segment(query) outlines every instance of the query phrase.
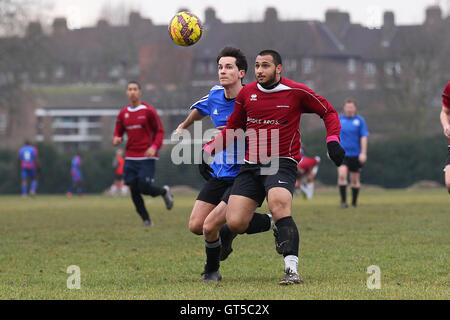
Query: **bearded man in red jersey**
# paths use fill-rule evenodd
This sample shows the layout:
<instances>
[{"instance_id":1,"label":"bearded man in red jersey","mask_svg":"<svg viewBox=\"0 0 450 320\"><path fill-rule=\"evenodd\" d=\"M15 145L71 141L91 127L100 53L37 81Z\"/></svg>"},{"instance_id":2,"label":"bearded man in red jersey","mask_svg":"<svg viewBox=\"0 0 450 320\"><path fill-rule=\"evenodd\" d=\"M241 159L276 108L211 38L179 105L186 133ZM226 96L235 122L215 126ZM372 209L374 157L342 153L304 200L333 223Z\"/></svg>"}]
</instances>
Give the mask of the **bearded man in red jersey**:
<instances>
[{"instance_id":1,"label":"bearded man in red jersey","mask_svg":"<svg viewBox=\"0 0 450 320\"><path fill-rule=\"evenodd\" d=\"M237 97L234 111L228 120L226 128L210 143L205 146L204 150L211 154L222 151L225 147L233 142L236 136L244 132L248 140L245 161L233 184L226 214L226 221L232 232L241 233L246 230L256 208L261 205L266 198L275 223L277 232L276 237L277 251L284 256L285 268L285 276L279 281L280 285L298 284L303 282L298 273L298 259L299 235L297 227L291 215L291 207L297 172L297 165L301 158L300 149L300 118L302 113L316 113L323 119L327 132L327 146L329 156L338 167L342 163L345 153L339 143L340 124L337 112L325 99L317 95L309 88L302 84L281 77L282 63L280 54L273 50L263 50L258 55L255 62L255 74L257 81L247 85L242 89Z\"/></svg>"}]
</instances>

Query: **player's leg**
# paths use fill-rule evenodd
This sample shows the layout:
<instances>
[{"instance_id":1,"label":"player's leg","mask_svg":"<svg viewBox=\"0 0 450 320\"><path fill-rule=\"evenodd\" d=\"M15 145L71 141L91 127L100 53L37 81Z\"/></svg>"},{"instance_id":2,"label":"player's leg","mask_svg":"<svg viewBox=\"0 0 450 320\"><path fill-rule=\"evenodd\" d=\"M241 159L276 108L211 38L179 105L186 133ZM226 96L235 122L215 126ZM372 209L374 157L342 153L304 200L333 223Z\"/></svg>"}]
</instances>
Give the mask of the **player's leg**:
<instances>
[{"instance_id":1,"label":"player's leg","mask_svg":"<svg viewBox=\"0 0 450 320\"><path fill-rule=\"evenodd\" d=\"M203 225L205 220L208 215L216 206L217 205L213 204L200 200L196 200L190 216L189 223L189 231L197 235L202 235L203 233Z\"/></svg>"},{"instance_id":2,"label":"player's leg","mask_svg":"<svg viewBox=\"0 0 450 320\"><path fill-rule=\"evenodd\" d=\"M347 190L347 181L348 169L347 165L344 164L338 167L338 185L341 201L341 208L348 208L346 196Z\"/></svg>"},{"instance_id":3,"label":"player's leg","mask_svg":"<svg viewBox=\"0 0 450 320\"><path fill-rule=\"evenodd\" d=\"M129 186L131 198L137 212L143 221L143 226L152 226L153 224L150 218L143 199L141 193L139 186L139 168L140 166L139 161L133 160L125 160L124 171L124 183Z\"/></svg>"},{"instance_id":4,"label":"player's leg","mask_svg":"<svg viewBox=\"0 0 450 320\"><path fill-rule=\"evenodd\" d=\"M162 187L160 187L153 185L155 169L155 159L141 160L141 164L139 170L138 178L139 188L142 194L149 195L153 197L162 196L164 200L167 209L170 210L173 206L173 197L170 192L170 188L166 185Z\"/></svg>"},{"instance_id":5,"label":"player's leg","mask_svg":"<svg viewBox=\"0 0 450 320\"><path fill-rule=\"evenodd\" d=\"M27 197L28 195L28 170L24 169L21 169L21 187L22 197Z\"/></svg>"},{"instance_id":6,"label":"player's leg","mask_svg":"<svg viewBox=\"0 0 450 320\"><path fill-rule=\"evenodd\" d=\"M36 169L32 169L31 172L31 177L30 190L30 195L34 196L36 193L38 183L37 178L37 174Z\"/></svg>"},{"instance_id":7,"label":"player's leg","mask_svg":"<svg viewBox=\"0 0 450 320\"><path fill-rule=\"evenodd\" d=\"M357 201L360 189L360 172L350 172L350 184L352 192L352 206L355 207L357 206Z\"/></svg>"},{"instance_id":8,"label":"player's leg","mask_svg":"<svg viewBox=\"0 0 450 320\"><path fill-rule=\"evenodd\" d=\"M299 240L299 234L298 229L291 215L292 194L287 189L276 187L270 189L268 193L268 202L269 208L272 213L278 233L276 241L277 243L277 251L283 255L285 264L285 276L279 283L283 285L301 283L302 281L298 274L298 262Z\"/></svg>"},{"instance_id":9,"label":"player's leg","mask_svg":"<svg viewBox=\"0 0 450 320\"><path fill-rule=\"evenodd\" d=\"M225 202L221 201L210 213L206 218L203 225L203 232L205 240L205 245L206 261L204 269L202 281L220 281L222 277L219 271L220 263L221 241L219 234L220 228L226 223L226 211L227 205Z\"/></svg>"},{"instance_id":10,"label":"player's leg","mask_svg":"<svg viewBox=\"0 0 450 320\"><path fill-rule=\"evenodd\" d=\"M448 164L447 166L446 164L445 171L445 184L448 190L448 191L450 195L450 164Z\"/></svg>"},{"instance_id":11,"label":"player's leg","mask_svg":"<svg viewBox=\"0 0 450 320\"><path fill-rule=\"evenodd\" d=\"M291 210L296 174L296 166L293 161L288 160L280 162L280 166L276 174L265 177L264 185L267 195L267 200L269 208L273 216L277 231L276 237L277 251L283 255L285 264L285 274L284 278L280 280L279 285L298 284L303 282L298 273L299 232L295 222L291 215Z\"/></svg>"}]
</instances>

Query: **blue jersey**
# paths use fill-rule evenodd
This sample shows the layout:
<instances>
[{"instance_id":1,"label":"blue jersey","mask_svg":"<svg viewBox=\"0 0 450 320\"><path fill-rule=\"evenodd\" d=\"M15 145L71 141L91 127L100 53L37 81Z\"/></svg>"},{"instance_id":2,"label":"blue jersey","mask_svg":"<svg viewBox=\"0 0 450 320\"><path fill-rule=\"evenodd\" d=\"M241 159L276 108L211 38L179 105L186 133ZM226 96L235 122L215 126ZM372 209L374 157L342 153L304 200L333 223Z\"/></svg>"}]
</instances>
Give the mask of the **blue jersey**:
<instances>
[{"instance_id":1,"label":"blue jersey","mask_svg":"<svg viewBox=\"0 0 450 320\"><path fill-rule=\"evenodd\" d=\"M29 145L25 145L19 150L19 154L18 154L20 161L22 170L23 169L36 169L36 162L38 154L37 149L33 146Z\"/></svg>"},{"instance_id":2,"label":"blue jersey","mask_svg":"<svg viewBox=\"0 0 450 320\"><path fill-rule=\"evenodd\" d=\"M226 99L224 89L222 86L214 86L210 91L208 95L202 98L191 106L190 109L197 109L200 114L204 116L210 116L213 124L216 127L226 126L228 118L234 111L235 99ZM234 145L234 150L233 154L227 156L226 150L215 155L214 160L210 165L213 170L213 176L217 178L231 179L237 176L240 168L240 163L243 163L244 155L244 146L242 146L236 142Z\"/></svg>"},{"instance_id":3,"label":"blue jersey","mask_svg":"<svg viewBox=\"0 0 450 320\"><path fill-rule=\"evenodd\" d=\"M356 115L350 119L343 114L339 116L341 124L340 143L346 152L346 156L353 157L359 156L361 150L360 139L363 137L368 137L369 135L365 120L362 116Z\"/></svg>"}]
</instances>

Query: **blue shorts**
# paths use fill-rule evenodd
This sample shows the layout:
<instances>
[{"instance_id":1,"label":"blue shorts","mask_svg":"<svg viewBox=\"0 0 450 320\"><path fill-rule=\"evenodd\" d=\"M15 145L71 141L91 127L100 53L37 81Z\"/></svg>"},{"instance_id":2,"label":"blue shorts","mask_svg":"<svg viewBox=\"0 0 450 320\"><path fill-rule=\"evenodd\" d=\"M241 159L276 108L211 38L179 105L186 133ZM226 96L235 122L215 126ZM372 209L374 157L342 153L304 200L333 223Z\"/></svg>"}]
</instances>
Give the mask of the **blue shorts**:
<instances>
[{"instance_id":1,"label":"blue shorts","mask_svg":"<svg viewBox=\"0 0 450 320\"><path fill-rule=\"evenodd\" d=\"M35 179L36 177L36 169L21 169L21 175L22 179Z\"/></svg>"},{"instance_id":2,"label":"blue shorts","mask_svg":"<svg viewBox=\"0 0 450 320\"><path fill-rule=\"evenodd\" d=\"M124 184L129 185L136 181L143 183L147 183L151 184L154 180L155 166L155 159L147 159L143 160L125 160L124 171Z\"/></svg>"}]
</instances>

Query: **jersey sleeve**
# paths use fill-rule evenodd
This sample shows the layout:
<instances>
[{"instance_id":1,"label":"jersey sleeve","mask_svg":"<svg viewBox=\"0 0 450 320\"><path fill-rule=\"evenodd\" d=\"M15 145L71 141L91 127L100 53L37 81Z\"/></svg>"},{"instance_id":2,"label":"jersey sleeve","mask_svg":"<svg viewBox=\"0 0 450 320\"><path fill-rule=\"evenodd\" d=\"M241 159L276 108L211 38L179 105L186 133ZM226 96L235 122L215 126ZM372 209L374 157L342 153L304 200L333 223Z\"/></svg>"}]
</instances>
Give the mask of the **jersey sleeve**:
<instances>
[{"instance_id":1,"label":"jersey sleeve","mask_svg":"<svg viewBox=\"0 0 450 320\"><path fill-rule=\"evenodd\" d=\"M120 111L116 119L115 129L114 132L114 136L117 137L122 137L124 133L125 129L125 128L123 124L122 111Z\"/></svg>"},{"instance_id":2,"label":"jersey sleeve","mask_svg":"<svg viewBox=\"0 0 450 320\"><path fill-rule=\"evenodd\" d=\"M209 95L206 95L196 102L190 107L190 110L197 109L199 113L203 116L207 116L211 114L210 109L208 101Z\"/></svg>"},{"instance_id":3,"label":"jersey sleeve","mask_svg":"<svg viewBox=\"0 0 450 320\"><path fill-rule=\"evenodd\" d=\"M236 99L234 111L233 112L228 119L226 127L217 135L215 139L209 142L203 149L212 154L213 153L218 153L222 151L229 145L234 142L237 138L235 130L239 129L246 130L246 124L247 116L246 111L244 105L245 97L244 90L241 90Z\"/></svg>"},{"instance_id":4,"label":"jersey sleeve","mask_svg":"<svg viewBox=\"0 0 450 320\"><path fill-rule=\"evenodd\" d=\"M155 109L149 109L149 114L148 118L149 124L152 129L154 133L154 139L152 143L152 147L154 147L158 151L161 147L163 143L164 133L164 129L161 121Z\"/></svg>"},{"instance_id":5,"label":"jersey sleeve","mask_svg":"<svg viewBox=\"0 0 450 320\"><path fill-rule=\"evenodd\" d=\"M449 109L450 109L450 82L449 82L444 90L443 94L442 95L443 102L443 106Z\"/></svg>"},{"instance_id":6,"label":"jersey sleeve","mask_svg":"<svg viewBox=\"0 0 450 320\"><path fill-rule=\"evenodd\" d=\"M361 124L360 129L360 137L368 137L369 135L369 133L365 119L362 116L360 119Z\"/></svg>"},{"instance_id":7,"label":"jersey sleeve","mask_svg":"<svg viewBox=\"0 0 450 320\"><path fill-rule=\"evenodd\" d=\"M339 138L341 127L339 117L336 111L328 101L324 98L314 92L309 88L305 86L301 86L299 89L301 102L301 111L307 113L315 113L320 116L323 120L327 131L327 142L334 140L339 142Z\"/></svg>"}]
</instances>

